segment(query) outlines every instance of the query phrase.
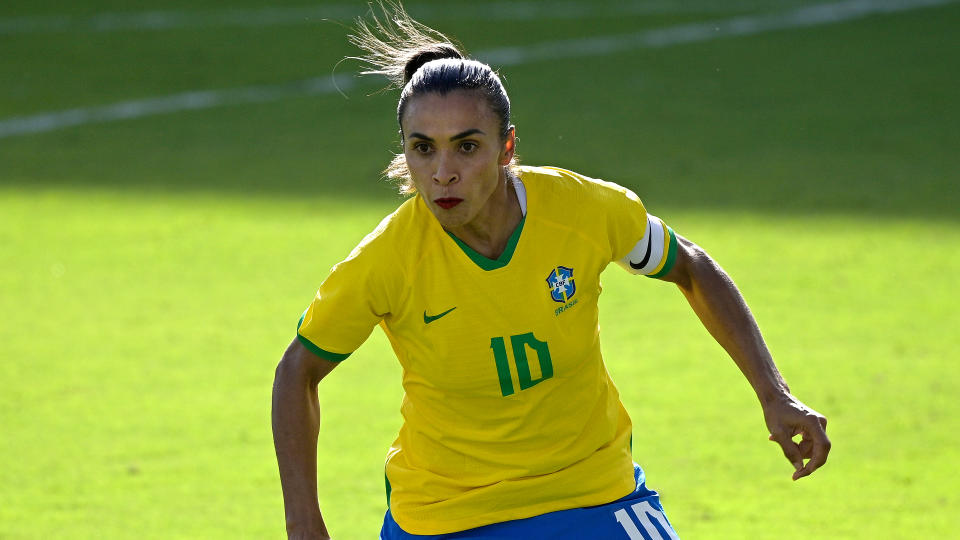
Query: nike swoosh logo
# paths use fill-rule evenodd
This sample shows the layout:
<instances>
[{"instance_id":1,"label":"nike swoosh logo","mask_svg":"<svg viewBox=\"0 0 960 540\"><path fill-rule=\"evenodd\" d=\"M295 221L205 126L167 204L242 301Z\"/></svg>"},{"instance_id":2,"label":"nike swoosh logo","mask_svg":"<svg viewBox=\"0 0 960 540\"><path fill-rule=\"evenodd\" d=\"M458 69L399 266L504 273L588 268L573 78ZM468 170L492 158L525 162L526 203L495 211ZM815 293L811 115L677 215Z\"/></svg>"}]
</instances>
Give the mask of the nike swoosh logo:
<instances>
[{"instance_id":1,"label":"nike swoosh logo","mask_svg":"<svg viewBox=\"0 0 960 540\"><path fill-rule=\"evenodd\" d=\"M448 310L441 313L437 315L432 315L434 316L428 315L424 310L423 316L424 324L428 324L434 321L443 317L451 312L457 308L453 307Z\"/></svg>"},{"instance_id":2,"label":"nike swoosh logo","mask_svg":"<svg viewBox=\"0 0 960 540\"><path fill-rule=\"evenodd\" d=\"M639 263L635 263L631 261L629 261L630 266L634 269L642 269L647 263L650 257L651 253L651 247L652 243L649 238L648 240L646 252L643 258Z\"/></svg>"}]
</instances>

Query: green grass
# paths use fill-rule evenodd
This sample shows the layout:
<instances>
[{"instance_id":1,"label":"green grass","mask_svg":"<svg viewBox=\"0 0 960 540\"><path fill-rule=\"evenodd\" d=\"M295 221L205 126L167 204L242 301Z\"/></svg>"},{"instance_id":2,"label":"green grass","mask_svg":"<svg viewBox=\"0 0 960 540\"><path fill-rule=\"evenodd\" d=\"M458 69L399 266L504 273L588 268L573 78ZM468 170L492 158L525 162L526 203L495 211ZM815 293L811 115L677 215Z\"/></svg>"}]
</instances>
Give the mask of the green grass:
<instances>
[{"instance_id":1,"label":"green grass","mask_svg":"<svg viewBox=\"0 0 960 540\"><path fill-rule=\"evenodd\" d=\"M283 522L269 432L269 395L272 370L313 287L327 270L389 206L361 201L262 201L166 196L150 200L108 193L5 190L0 209L15 233L5 238L4 289L0 310L17 315L3 325L3 380L8 381L0 412L7 435L1 450L9 466L0 470L3 493L0 515L4 537L45 537L67 529L76 537L142 536L147 537L277 537ZM711 341L672 286L607 271L601 321L606 358L636 424L635 451L681 532L690 537L763 537L773 524L791 522L798 512L817 519L793 525L796 536L883 537L894 530L939 535L957 501L949 467L959 456L957 430L945 429L959 413L951 355L960 346L949 321L953 303L938 277L960 271L960 232L955 227L914 221L873 222L861 219L770 218L747 214L676 211L671 222L710 250L737 279L796 393L829 416L835 449L828 467L796 485L789 480L790 467L766 438L757 403L733 365ZM324 417L320 448L322 499L333 529L348 538L374 534L382 508L382 458L398 426L399 374L385 340L378 334L320 386Z\"/></svg>"},{"instance_id":2,"label":"green grass","mask_svg":"<svg viewBox=\"0 0 960 540\"><path fill-rule=\"evenodd\" d=\"M827 467L799 483L789 481L790 466L766 436L759 408L746 383L671 286L610 270L604 276L601 321L605 357L635 423L635 454L684 538L946 538L955 535L959 485L952 467L960 459L955 277L960 271L960 226L955 185L960 178L955 93L960 73L950 68L960 10L955 4L835 25L614 55L585 62L549 61L503 69L512 96L524 162L565 166L632 186L656 214L713 254L741 286L793 391L827 416L834 449ZM395 144L394 94L372 95L372 86L352 93L175 114L0 140L0 472L0 538L282 538L283 513L269 424L272 373L301 313L326 272L399 201L377 177ZM347 49L340 26L328 25L92 34L0 35L0 72L20 75L0 80L0 118L197 89L278 83L326 74ZM374 537L384 510L382 463L399 425L399 369L381 332L374 336L321 385L320 498L336 538ZM570 36L612 33L717 17L686 13L550 23L431 21L476 50ZM3 17L68 11L52 2L4 4ZM71 9L82 14L129 9L183 8L186 3L126 6L105 1Z\"/></svg>"}]
</instances>

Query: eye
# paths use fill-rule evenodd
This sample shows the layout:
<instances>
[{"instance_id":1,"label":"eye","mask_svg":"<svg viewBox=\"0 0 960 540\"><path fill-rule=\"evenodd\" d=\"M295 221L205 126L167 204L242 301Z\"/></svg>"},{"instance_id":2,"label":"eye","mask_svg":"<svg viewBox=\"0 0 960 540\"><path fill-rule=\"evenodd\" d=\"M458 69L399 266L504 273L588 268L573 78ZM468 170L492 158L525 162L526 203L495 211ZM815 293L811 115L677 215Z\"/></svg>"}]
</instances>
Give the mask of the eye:
<instances>
[{"instance_id":1,"label":"eye","mask_svg":"<svg viewBox=\"0 0 960 540\"><path fill-rule=\"evenodd\" d=\"M422 154L426 154L430 152L431 148L429 144L425 142L417 142L412 145L413 150L418 153Z\"/></svg>"},{"instance_id":2,"label":"eye","mask_svg":"<svg viewBox=\"0 0 960 540\"><path fill-rule=\"evenodd\" d=\"M474 142L470 141L463 141L460 146L461 150L466 153L472 153L478 148L478 144Z\"/></svg>"}]
</instances>

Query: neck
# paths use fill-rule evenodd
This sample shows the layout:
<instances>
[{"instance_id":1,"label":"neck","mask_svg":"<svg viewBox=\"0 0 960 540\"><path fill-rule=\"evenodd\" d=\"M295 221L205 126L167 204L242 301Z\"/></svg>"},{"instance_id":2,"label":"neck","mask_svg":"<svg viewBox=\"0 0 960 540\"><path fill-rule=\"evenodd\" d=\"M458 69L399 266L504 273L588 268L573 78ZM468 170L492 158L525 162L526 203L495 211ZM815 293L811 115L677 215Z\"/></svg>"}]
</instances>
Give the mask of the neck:
<instances>
[{"instance_id":1,"label":"neck","mask_svg":"<svg viewBox=\"0 0 960 540\"><path fill-rule=\"evenodd\" d=\"M479 253L490 259L497 259L503 252L511 235L519 224L523 217L512 179L504 175L488 203L477 217L469 223L459 227L448 229L451 233Z\"/></svg>"}]
</instances>

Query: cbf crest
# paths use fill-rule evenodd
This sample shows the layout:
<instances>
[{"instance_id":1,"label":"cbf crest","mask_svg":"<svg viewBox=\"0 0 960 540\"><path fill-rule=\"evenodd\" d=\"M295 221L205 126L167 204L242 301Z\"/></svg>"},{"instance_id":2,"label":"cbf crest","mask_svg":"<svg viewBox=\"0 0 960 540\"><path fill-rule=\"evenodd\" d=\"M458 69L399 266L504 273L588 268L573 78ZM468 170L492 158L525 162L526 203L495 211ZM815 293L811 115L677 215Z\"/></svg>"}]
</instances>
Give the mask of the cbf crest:
<instances>
[{"instance_id":1,"label":"cbf crest","mask_svg":"<svg viewBox=\"0 0 960 540\"><path fill-rule=\"evenodd\" d=\"M573 269L562 266L558 266L550 272L546 280L549 286L551 297L555 302L566 303L575 294L576 288L573 275Z\"/></svg>"}]
</instances>

